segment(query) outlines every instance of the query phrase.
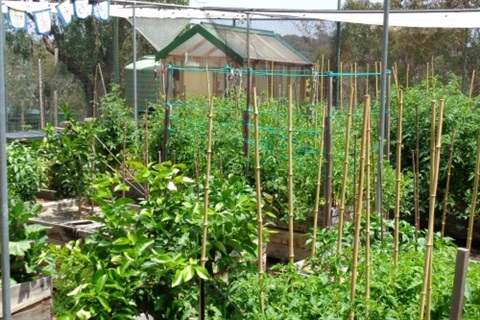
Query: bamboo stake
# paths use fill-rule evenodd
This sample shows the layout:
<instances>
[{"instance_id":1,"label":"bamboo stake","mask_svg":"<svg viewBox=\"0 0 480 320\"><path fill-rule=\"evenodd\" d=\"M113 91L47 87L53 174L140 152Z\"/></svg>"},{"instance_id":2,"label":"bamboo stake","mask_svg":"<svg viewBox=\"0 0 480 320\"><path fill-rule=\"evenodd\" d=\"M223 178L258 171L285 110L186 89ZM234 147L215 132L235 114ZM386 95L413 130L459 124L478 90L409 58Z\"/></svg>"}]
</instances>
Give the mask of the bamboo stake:
<instances>
[{"instance_id":1,"label":"bamboo stake","mask_svg":"<svg viewBox=\"0 0 480 320\"><path fill-rule=\"evenodd\" d=\"M395 272L399 271L398 270L399 250L399 234L400 212L400 202L401 168L401 163L402 141L402 132L403 110L403 93L400 89L399 93L397 125L397 135L396 150L397 154L396 159L396 196L395 209L394 248L394 260Z\"/></svg>"},{"instance_id":2,"label":"bamboo stake","mask_svg":"<svg viewBox=\"0 0 480 320\"><path fill-rule=\"evenodd\" d=\"M427 247L428 263L425 267L426 267L426 283L421 285L423 290L423 285L427 286L425 290L426 307L426 316L427 320L429 320L430 316L431 296L431 279L433 260L433 244L432 247L432 251L428 253L428 249ZM430 165L431 170L430 175L430 194L436 196L436 192L433 191L435 187L434 188L433 180L435 175L436 169L435 170L436 158L435 146L436 136L437 132L436 131L435 121L436 120L432 120L431 127L431 132L433 132L433 138L430 146L431 150ZM433 119L435 119L436 115L436 111L434 106L432 106Z\"/></svg>"},{"instance_id":3,"label":"bamboo stake","mask_svg":"<svg viewBox=\"0 0 480 320\"><path fill-rule=\"evenodd\" d=\"M453 158L454 144L455 132L455 128L453 128L452 133L450 147L450 151L448 163L447 168L447 178L445 190L444 201L442 217L441 231L441 235L442 239L444 237L446 220L447 214L448 201L449 193L450 182L451 174L451 170Z\"/></svg>"},{"instance_id":4,"label":"bamboo stake","mask_svg":"<svg viewBox=\"0 0 480 320\"><path fill-rule=\"evenodd\" d=\"M471 83L470 85L469 98L472 98L473 92L474 83L475 77L475 70L473 70L472 73Z\"/></svg>"},{"instance_id":5,"label":"bamboo stake","mask_svg":"<svg viewBox=\"0 0 480 320\"><path fill-rule=\"evenodd\" d=\"M440 104L438 122L438 127L436 133L435 130L436 106L435 101L432 101L432 127L431 138L434 142L436 137L436 145L434 150L431 150L431 169L430 182L431 180L429 207L428 236L426 248L426 255L424 269L424 275L422 285L422 290L420 296L420 311L419 318L424 320L425 312L425 306L427 303L427 318L429 318L431 301L431 284L433 252L433 239L434 229L435 207L438 176L438 171L440 160L441 141L442 135L443 109L444 100L440 100Z\"/></svg>"},{"instance_id":6,"label":"bamboo stake","mask_svg":"<svg viewBox=\"0 0 480 320\"><path fill-rule=\"evenodd\" d=\"M352 305L350 310L349 317L352 320L355 318L355 314L354 307L356 287L357 278L358 258L358 254L360 243L360 234L362 206L363 184L364 180L365 160L366 157L368 125L370 108L370 98L367 94L365 97L362 132L361 154L358 195L358 203L355 214L355 223L354 246L353 252L352 273L350 301Z\"/></svg>"},{"instance_id":7,"label":"bamboo stake","mask_svg":"<svg viewBox=\"0 0 480 320\"><path fill-rule=\"evenodd\" d=\"M480 172L480 136L478 137L477 148L477 160L475 172L474 184L472 198L470 213L467 239L467 243L466 245L468 250L472 249L471 248L472 239L473 235L474 219L475 213L478 194L478 188Z\"/></svg>"},{"instance_id":8,"label":"bamboo stake","mask_svg":"<svg viewBox=\"0 0 480 320\"><path fill-rule=\"evenodd\" d=\"M254 117L255 158L255 173L256 187L257 209L258 247L258 269L259 281L260 295L259 297L260 309L263 314L264 308L263 280L264 270L263 247L263 225L262 206L261 191L260 158L259 135L259 114L258 110L256 89L254 86L253 91Z\"/></svg>"},{"instance_id":9,"label":"bamboo stake","mask_svg":"<svg viewBox=\"0 0 480 320\"><path fill-rule=\"evenodd\" d=\"M213 98L211 94L210 87L210 82L209 78L208 65L206 69L208 98L209 102L208 125L207 145L206 172L205 182L204 189L204 205L203 220L202 239L201 262L201 267L204 268L208 259L206 253L207 244L208 228L208 213L210 181L211 160L212 152L213 112ZM204 285L203 280L201 280L200 291L200 300L199 298L200 306L199 319L204 319Z\"/></svg>"},{"instance_id":10,"label":"bamboo stake","mask_svg":"<svg viewBox=\"0 0 480 320\"><path fill-rule=\"evenodd\" d=\"M294 262L294 220L293 197L293 146L292 142L293 138L293 114L292 91L292 87L293 86L289 85L288 90L288 195L289 193L288 200L289 222L289 261L292 265Z\"/></svg>"},{"instance_id":11,"label":"bamboo stake","mask_svg":"<svg viewBox=\"0 0 480 320\"><path fill-rule=\"evenodd\" d=\"M397 95L397 100L400 94L399 84L398 79L398 67L396 62L393 67L393 74L395 86L395 88Z\"/></svg>"},{"instance_id":12,"label":"bamboo stake","mask_svg":"<svg viewBox=\"0 0 480 320\"><path fill-rule=\"evenodd\" d=\"M430 268L429 269L431 256L429 251L428 242L433 227L429 227L433 225L432 210L432 194L434 170L433 166L434 160L434 151L432 146L435 140L435 135L436 107L436 103L433 99L431 102L431 122L430 153L430 192L429 203L430 203L428 224L427 245L424 268L424 271L422 283L422 287L420 295L420 308L419 319L423 320L425 315L425 309L427 290L428 280Z\"/></svg>"},{"instance_id":13,"label":"bamboo stake","mask_svg":"<svg viewBox=\"0 0 480 320\"><path fill-rule=\"evenodd\" d=\"M324 148L323 134L321 134L320 137L319 158L318 159L317 182L316 195L315 193L314 216L313 233L312 238L312 248L311 255L315 257L316 251L316 245L317 235L318 223L319 207L321 190L322 168L324 158L323 157L323 146ZM326 106L324 106L322 112L322 119L326 118L325 117L326 111ZM325 129L325 121L322 121L321 132L323 133Z\"/></svg>"},{"instance_id":14,"label":"bamboo stake","mask_svg":"<svg viewBox=\"0 0 480 320\"><path fill-rule=\"evenodd\" d=\"M344 160L343 167L343 176L341 194L340 204L339 211L338 234L337 249L337 255L340 256L342 251L342 242L344 222L345 205L346 199L346 194L348 175L349 153L350 138L351 134L352 116L353 103L355 91L352 88L350 96L350 101L348 109L347 118L347 122L345 142Z\"/></svg>"},{"instance_id":15,"label":"bamboo stake","mask_svg":"<svg viewBox=\"0 0 480 320\"><path fill-rule=\"evenodd\" d=\"M441 143L442 129L443 115L444 107L443 105L444 101L440 100L439 122L437 126L437 143L435 149L435 163L434 167L435 171L435 180L434 192L436 195L438 184L438 180L440 164ZM427 312L427 320L431 320L431 313L433 281L432 277L433 273L433 234L434 230L432 230L432 248L430 252L430 257L431 255L428 274L427 295L427 306L426 304ZM435 201L433 205L435 208Z\"/></svg>"}]
</instances>

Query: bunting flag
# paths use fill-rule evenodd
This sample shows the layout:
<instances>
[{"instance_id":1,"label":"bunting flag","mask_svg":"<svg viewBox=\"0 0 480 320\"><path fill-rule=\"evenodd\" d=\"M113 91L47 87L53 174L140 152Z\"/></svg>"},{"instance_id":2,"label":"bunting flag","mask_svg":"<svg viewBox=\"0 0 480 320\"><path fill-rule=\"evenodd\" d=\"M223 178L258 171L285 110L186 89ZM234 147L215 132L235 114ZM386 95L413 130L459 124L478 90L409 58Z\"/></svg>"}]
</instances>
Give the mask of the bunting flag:
<instances>
[{"instance_id":1,"label":"bunting flag","mask_svg":"<svg viewBox=\"0 0 480 320\"><path fill-rule=\"evenodd\" d=\"M7 22L9 26L15 30L25 30L27 29L26 18L26 13L23 11L16 10L11 8L8 8L7 17Z\"/></svg>"},{"instance_id":2,"label":"bunting flag","mask_svg":"<svg viewBox=\"0 0 480 320\"><path fill-rule=\"evenodd\" d=\"M106 0L104 1L94 1L92 5L92 16L98 20L105 22L108 22L110 17L110 0Z\"/></svg>"},{"instance_id":3,"label":"bunting flag","mask_svg":"<svg viewBox=\"0 0 480 320\"><path fill-rule=\"evenodd\" d=\"M90 16L91 10L90 10L88 0L73 0L74 15L76 19L81 20L83 20Z\"/></svg>"},{"instance_id":4,"label":"bunting flag","mask_svg":"<svg viewBox=\"0 0 480 320\"><path fill-rule=\"evenodd\" d=\"M72 14L73 14L71 5L70 0L66 0L56 6L57 14L59 19L63 26L63 27L67 27L71 23L72 19Z\"/></svg>"},{"instance_id":5,"label":"bunting flag","mask_svg":"<svg viewBox=\"0 0 480 320\"><path fill-rule=\"evenodd\" d=\"M47 9L39 11L33 12L35 27L37 34L43 35L47 35L50 34L51 28L51 13L50 9Z\"/></svg>"}]
</instances>

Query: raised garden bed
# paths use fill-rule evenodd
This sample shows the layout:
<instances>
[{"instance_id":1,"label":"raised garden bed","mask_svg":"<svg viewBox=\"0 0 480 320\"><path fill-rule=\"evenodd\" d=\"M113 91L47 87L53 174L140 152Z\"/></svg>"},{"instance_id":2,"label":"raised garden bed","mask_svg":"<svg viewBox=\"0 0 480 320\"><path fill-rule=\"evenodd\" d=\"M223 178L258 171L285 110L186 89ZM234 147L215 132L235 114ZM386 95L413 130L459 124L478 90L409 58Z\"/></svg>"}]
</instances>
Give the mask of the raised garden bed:
<instances>
[{"instance_id":1,"label":"raised garden bed","mask_svg":"<svg viewBox=\"0 0 480 320\"><path fill-rule=\"evenodd\" d=\"M11 297L10 302L12 315L11 316L11 320L50 320L52 316L52 283L51 279L47 277L44 277L34 281L22 283L11 286ZM4 319L2 306L0 303L0 319Z\"/></svg>"}]
</instances>

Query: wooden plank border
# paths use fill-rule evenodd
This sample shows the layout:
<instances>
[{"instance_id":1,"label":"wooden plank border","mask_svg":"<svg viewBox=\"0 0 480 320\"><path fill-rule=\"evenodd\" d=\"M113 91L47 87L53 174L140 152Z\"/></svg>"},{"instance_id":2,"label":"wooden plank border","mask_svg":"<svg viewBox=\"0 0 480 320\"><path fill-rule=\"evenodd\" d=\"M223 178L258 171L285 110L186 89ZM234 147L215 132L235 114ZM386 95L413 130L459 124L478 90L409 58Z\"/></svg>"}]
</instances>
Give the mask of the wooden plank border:
<instances>
[{"instance_id":1,"label":"wooden plank border","mask_svg":"<svg viewBox=\"0 0 480 320\"><path fill-rule=\"evenodd\" d=\"M27 282L18 284L11 286L11 310L12 314L19 312L33 305L37 304L46 300L50 300L51 304L52 290L52 279L47 277L43 277L35 281ZM0 319L3 319L3 309L0 304ZM35 320L41 320L41 319L35 316Z\"/></svg>"}]
</instances>

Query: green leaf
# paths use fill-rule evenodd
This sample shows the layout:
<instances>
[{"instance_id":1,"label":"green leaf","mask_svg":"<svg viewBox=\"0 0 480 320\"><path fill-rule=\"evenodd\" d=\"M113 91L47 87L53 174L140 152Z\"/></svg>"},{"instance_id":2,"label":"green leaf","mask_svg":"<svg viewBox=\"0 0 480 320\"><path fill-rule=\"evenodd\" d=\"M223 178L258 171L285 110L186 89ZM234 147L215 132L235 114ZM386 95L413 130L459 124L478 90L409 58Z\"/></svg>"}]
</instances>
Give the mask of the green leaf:
<instances>
[{"instance_id":1,"label":"green leaf","mask_svg":"<svg viewBox=\"0 0 480 320\"><path fill-rule=\"evenodd\" d=\"M106 310L107 312L111 312L111 308L108 303L108 301L101 296L99 295L97 295L97 299L100 303Z\"/></svg>"},{"instance_id":2,"label":"green leaf","mask_svg":"<svg viewBox=\"0 0 480 320\"><path fill-rule=\"evenodd\" d=\"M181 270L176 270L175 275L172 281L172 287L175 287L181 284L183 279L183 275Z\"/></svg>"},{"instance_id":3,"label":"green leaf","mask_svg":"<svg viewBox=\"0 0 480 320\"><path fill-rule=\"evenodd\" d=\"M37 224L29 224L25 225L25 236L28 238L30 234L37 235L42 232L50 229L50 227L45 226Z\"/></svg>"},{"instance_id":4,"label":"green leaf","mask_svg":"<svg viewBox=\"0 0 480 320\"><path fill-rule=\"evenodd\" d=\"M187 282L191 280L195 274L195 270L192 265L188 265L187 267L182 270L182 275L184 282Z\"/></svg>"},{"instance_id":5,"label":"green leaf","mask_svg":"<svg viewBox=\"0 0 480 320\"><path fill-rule=\"evenodd\" d=\"M123 237L116 239L112 244L115 246L117 246L130 245L131 243L130 239L129 239L125 237Z\"/></svg>"},{"instance_id":6,"label":"green leaf","mask_svg":"<svg viewBox=\"0 0 480 320\"><path fill-rule=\"evenodd\" d=\"M197 275L201 278L205 280L207 280L209 279L209 275L206 269L200 266L194 266L195 271Z\"/></svg>"},{"instance_id":7,"label":"green leaf","mask_svg":"<svg viewBox=\"0 0 480 320\"><path fill-rule=\"evenodd\" d=\"M218 241L214 241L216 242L213 242L213 246L219 249L222 253L227 254L227 252L226 248L224 244Z\"/></svg>"},{"instance_id":8,"label":"green leaf","mask_svg":"<svg viewBox=\"0 0 480 320\"><path fill-rule=\"evenodd\" d=\"M88 286L88 285L89 284L85 283L80 285L79 286L67 294L67 296L73 296L77 294L82 291L82 290Z\"/></svg>"},{"instance_id":9,"label":"green leaf","mask_svg":"<svg viewBox=\"0 0 480 320\"><path fill-rule=\"evenodd\" d=\"M135 246L135 253L137 256L141 256L145 250L149 248L149 247L156 241L152 239L150 240L146 239L141 241Z\"/></svg>"},{"instance_id":10,"label":"green leaf","mask_svg":"<svg viewBox=\"0 0 480 320\"><path fill-rule=\"evenodd\" d=\"M31 248L32 240L19 240L21 241L16 241L14 242L10 241L9 244L9 254L15 256L22 257L24 256L26 251L27 251Z\"/></svg>"},{"instance_id":11,"label":"green leaf","mask_svg":"<svg viewBox=\"0 0 480 320\"><path fill-rule=\"evenodd\" d=\"M76 314L76 317L80 320L86 320L91 318L92 316L93 315L89 312L82 309L83 310L79 310Z\"/></svg>"},{"instance_id":12,"label":"green leaf","mask_svg":"<svg viewBox=\"0 0 480 320\"><path fill-rule=\"evenodd\" d=\"M124 256L122 255L116 255L112 257L110 261L112 264L117 265L121 264L124 259Z\"/></svg>"},{"instance_id":13,"label":"green leaf","mask_svg":"<svg viewBox=\"0 0 480 320\"><path fill-rule=\"evenodd\" d=\"M102 274L104 275L100 276L96 283L95 291L98 293L100 293L103 289L107 280L107 274Z\"/></svg>"}]
</instances>

